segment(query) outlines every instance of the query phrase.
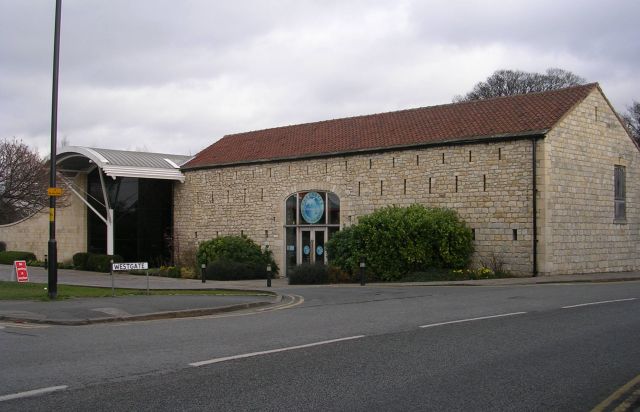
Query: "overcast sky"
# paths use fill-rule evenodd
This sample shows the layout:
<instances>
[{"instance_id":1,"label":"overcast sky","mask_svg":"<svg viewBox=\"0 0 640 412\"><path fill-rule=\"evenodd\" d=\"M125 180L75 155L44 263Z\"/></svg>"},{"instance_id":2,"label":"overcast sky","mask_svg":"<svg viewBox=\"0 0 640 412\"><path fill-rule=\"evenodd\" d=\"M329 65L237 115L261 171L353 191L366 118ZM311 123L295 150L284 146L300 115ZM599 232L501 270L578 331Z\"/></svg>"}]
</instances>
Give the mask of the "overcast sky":
<instances>
[{"instance_id":1,"label":"overcast sky","mask_svg":"<svg viewBox=\"0 0 640 412\"><path fill-rule=\"evenodd\" d=\"M62 14L58 140L65 139L72 145L193 155L227 134L277 126L447 103L456 95L463 94L499 68L542 72L551 66L566 69L600 85L616 109L624 113L633 100L640 100L640 23L640 1L632 0L441 1L289 0L277 1L145 0L64 0ZM51 82L55 0L0 0L0 138L18 138L47 156L50 143Z\"/></svg>"}]
</instances>

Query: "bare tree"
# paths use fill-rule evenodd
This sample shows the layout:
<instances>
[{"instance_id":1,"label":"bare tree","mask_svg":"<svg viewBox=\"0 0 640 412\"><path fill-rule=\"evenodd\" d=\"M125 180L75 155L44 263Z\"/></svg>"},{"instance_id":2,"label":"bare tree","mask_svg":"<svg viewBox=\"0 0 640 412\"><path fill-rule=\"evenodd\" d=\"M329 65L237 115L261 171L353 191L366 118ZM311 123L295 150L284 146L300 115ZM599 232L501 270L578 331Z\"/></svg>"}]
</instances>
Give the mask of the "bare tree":
<instances>
[{"instance_id":1,"label":"bare tree","mask_svg":"<svg viewBox=\"0 0 640 412\"><path fill-rule=\"evenodd\" d=\"M622 119L623 118L633 138L640 144L640 102L634 101L632 105L627 108L627 113L622 115Z\"/></svg>"},{"instance_id":2,"label":"bare tree","mask_svg":"<svg viewBox=\"0 0 640 412\"><path fill-rule=\"evenodd\" d=\"M556 68L550 68L543 74L509 70L499 70L495 72L484 81L476 84L470 92L463 96L455 96L453 100L455 102L478 100L502 96L506 96L553 90L586 83L585 79L568 71Z\"/></svg>"},{"instance_id":3,"label":"bare tree","mask_svg":"<svg viewBox=\"0 0 640 412\"><path fill-rule=\"evenodd\" d=\"M48 203L47 189L48 185L48 172L46 162L41 159L37 152L33 151L21 141L15 139L0 139L0 224L7 224L29 216L45 207Z\"/></svg>"}]
</instances>

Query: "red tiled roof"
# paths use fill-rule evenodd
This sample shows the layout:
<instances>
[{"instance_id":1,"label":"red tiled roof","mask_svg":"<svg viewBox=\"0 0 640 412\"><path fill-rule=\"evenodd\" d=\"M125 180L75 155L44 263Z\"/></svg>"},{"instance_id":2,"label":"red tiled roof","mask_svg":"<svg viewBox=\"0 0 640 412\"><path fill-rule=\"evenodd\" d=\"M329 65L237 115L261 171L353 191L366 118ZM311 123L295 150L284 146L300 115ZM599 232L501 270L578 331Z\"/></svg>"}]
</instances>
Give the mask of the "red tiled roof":
<instances>
[{"instance_id":1,"label":"red tiled roof","mask_svg":"<svg viewBox=\"0 0 640 412\"><path fill-rule=\"evenodd\" d=\"M302 124L228 135L203 150L182 167L187 169L280 159L299 158L418 145L423 145L500 137L524 136L546 133L570 110L594 89L598 87L597 82L553 91L428 107Z\"/></svg>"}]
</instances>

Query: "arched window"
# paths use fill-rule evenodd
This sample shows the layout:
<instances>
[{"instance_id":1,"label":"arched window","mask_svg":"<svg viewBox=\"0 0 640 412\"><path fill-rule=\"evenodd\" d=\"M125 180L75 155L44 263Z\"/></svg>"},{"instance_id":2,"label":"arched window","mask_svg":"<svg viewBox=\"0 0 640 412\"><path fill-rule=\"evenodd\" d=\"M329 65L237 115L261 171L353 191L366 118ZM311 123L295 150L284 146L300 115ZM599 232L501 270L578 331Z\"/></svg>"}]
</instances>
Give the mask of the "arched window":
<instances>
[{"instance_id":1,"label":"arched window","mask_svg":"<svg viewBox=\"0 0 640 412\"><path fill-rule=\"evenodd\" d=\"M287 270L296 265L304 263L317 263L324 264L327 260L325 250L325 244L340 227L340 200L336 193L320 191L304 191L293 194L287 198L285 206L286 254L286 262Z\"/></svg>"}]
</instances>

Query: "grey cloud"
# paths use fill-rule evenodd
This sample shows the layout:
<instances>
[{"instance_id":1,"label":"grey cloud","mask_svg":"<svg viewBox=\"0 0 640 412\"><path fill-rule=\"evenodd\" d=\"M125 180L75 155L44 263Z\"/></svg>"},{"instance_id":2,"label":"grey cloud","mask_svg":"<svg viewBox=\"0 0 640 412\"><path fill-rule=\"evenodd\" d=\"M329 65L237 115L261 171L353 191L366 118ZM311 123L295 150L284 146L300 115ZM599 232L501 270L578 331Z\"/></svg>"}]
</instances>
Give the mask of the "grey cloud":
<instances>
[{"instance_id":1,"label":"grey cloud","mask_svg":"<svg viewBox=\"0 0 640 412\"><path fill-rule=\"evenodd\" d=\"M59 133L74 144L195 153L225 134L287 124L444 103L500 67L539 71L555 65L600 82L615 105L622 108L640 95L635 73L638 66L640 29L630 21L638 14L640 2L618 0L604 4L589 0L579 2L443 1L271 1L245 0L232 2L153 0L65 0L63 6ZM53 20L53 1L4 0L0 8L0 136L16 135L45 148L49 122Z\"/></svg>"}]
</instances>

